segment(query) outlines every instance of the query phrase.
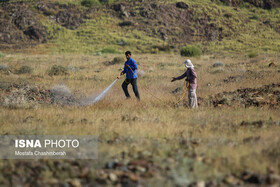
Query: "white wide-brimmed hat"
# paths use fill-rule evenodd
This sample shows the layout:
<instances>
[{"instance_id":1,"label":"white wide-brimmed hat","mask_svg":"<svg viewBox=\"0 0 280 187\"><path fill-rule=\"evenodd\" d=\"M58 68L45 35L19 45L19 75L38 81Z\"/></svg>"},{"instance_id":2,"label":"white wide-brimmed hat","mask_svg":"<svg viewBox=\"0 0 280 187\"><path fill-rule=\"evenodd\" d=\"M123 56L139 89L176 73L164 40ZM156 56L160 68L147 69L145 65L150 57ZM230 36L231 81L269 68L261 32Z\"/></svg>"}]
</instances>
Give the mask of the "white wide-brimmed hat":
<instances>
[{"instance_id":1,"label":"white wide-brimmed hat","mask_svg":"<svg viewBox=\"0 0 280 187\"><path fill-rule=\"evenodd\" d=\"M190 59L187 59L184 63L187 68L194 68L194 67Z\"/></svg>"}]
</instances>

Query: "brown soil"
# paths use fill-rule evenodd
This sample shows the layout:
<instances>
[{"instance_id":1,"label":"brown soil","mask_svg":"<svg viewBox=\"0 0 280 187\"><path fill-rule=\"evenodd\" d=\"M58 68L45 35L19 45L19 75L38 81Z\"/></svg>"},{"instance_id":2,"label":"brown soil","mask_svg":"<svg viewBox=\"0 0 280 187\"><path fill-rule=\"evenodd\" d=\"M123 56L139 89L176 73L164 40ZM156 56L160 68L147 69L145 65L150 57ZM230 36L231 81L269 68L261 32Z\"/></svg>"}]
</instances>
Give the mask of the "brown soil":
<instances>
[{"instance_id":1,"label":"brown soil","mask_svg":"<svg viewBox=\"0 0 280 187\"><path fill-rule=\"evenodd\" d=\"M236 91L230 92L223 92L210 97L210 100L214 107L223 106L241 106L248 107L253 106L258 107L262 107L266 106L274 108L279 108L280 104L280 92L279 87L280 89L280 84L269 84L271 85L267 85L257 88L251 88L237 89ZM206 101L205 99L203 102ZM208 104L208 99L207 102Z\"/></svg>"}]
</instances>

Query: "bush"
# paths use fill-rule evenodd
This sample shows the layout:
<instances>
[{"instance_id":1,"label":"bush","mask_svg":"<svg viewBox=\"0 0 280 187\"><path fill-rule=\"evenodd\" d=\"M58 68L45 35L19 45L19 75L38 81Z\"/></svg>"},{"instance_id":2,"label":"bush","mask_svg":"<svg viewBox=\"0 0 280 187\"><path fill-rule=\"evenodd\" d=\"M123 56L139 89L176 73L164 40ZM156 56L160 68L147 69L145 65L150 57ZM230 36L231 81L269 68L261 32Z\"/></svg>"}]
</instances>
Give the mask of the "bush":
<instances>
[{"instance_id":1,"label":"bush","mask_svg":"<svg viewBox=\"0 0 280 187\"><path fill-rule=\"evenodd\" d=\"M99 0L82 0L81 3L82 6L91 7L95 5L99 5L100 4Z\"/></svg>"},{"instance_id":2,"label":"bush","mask_svg":"<svg viewBox=\"0 0 280 187\"><path fill-rule=\"evenodd\" d=\"M117 0L100 0L98 1L102 4L109 4L119 1Z\"/></svg>"},{"instance_id":3,"label":"bush","mask_svg":"<svg viewBox=\"0 0 280 187\"><path fill-rule=\"evenodd\" d=\"M17 71L16 69L16 74L30 74L32 72L32 68L28 66L21 66Z\"/></svg>"},{"instance_id":4,"label":"bush","mask_svg":"<svg viewBox=\"0 0 280 187\"><path fill-rule=\"evenodd\" d=\"M105 48L100 51L102 53L119 53L116 49L109 47L110 48Z\"/></svg>"},{"instance_id":5,"label":"bush","mask_svg":"<svg viewBox=\"0 0 280 187\"><path fill-rule=\"evenodd\" d=\"M112 0L82 0L81 3L82 6L91 7L95 5L106 4L110 4L116 1Z\"/></svg>"},{"instance_id":6,"label":"bush","mask_svg":"<svg viewBox=\"0 0 280 187\"><path fill-rule=\"evenodd\" d=\"M114 57L114 58L111 62L111 64L120 64L124 63L124 59L121 57Z\"/></svg>"},{"instance_id":7,"label":"bush","mask_svg":"<svg viewBox=\"0 0 280 187\"><path fill-rule=\"evenodd\" d=\"M0 51L0 58L5 56L5 54Z\"/></svg>"},{"instance_id":8,"label":"bush","mask_svg":"<svg viewBox=\"0 0 280 187\"><path fill-rule=\"evenodd\" d=\"M9 69L8 65L4 64L0 64L0 71L5 71L9 70Z\"/></svg>"},{"instance_id":9,"label":"bush","mask_svg":"<svg viewBox=\"0 0 280 187\"><path fill-rule=\"evenodd\" d=\"M225 12L224 17L229 18L231 18L233 16L232 13L226 13Z\"/></svg>"},{"instance_id":10,"label":"bush","mask_svg":"<svg viewBox=\"0 0 280 187\"><path fill-rule=\"evenodd\" d=\"M67 86L63 85L56 85L50 90L51 98L51 103L56 103L62 105L67 105L74 104L74 99L70 89Z\"/></svg>"},{"instance_id":11,"label":"bush","mask_svg":"<svg viewBox=\"0 0 280 187\"><path fill-rule=\"evenodd\" d=\"M58 12L57 11L52 9L46 8L44 12L45 15L47 16L56 15Z\"/></svg>"},{"instance_id":12,"label":"bush","mask_svg":"<svg viewBox=\"0 0 280 187\"><path fill-rule=\"evenodd\" d=\"M258 16L256 15L254 15L250 17L250 19L257 20L258 20Z\"/></svg>"},{"instance_id":13,"label":"bush","mask_svg":"<svg viewBox=\"0 0 280 187\"><path fill-rule=\"evenodd\" d=\"M194 46L186 46L182 48L181 51L181 56L192 57L198 57L202 54L201 50Z\"/></svg>"},{"instance_id":14,"label":"bush","mask_svg":"<svg viewBox=\"0 0 280 187\"><path fill-rule=\"evenodd\" d=\"M113 60L104 62L105 65L110 65L119 64L123 64L125 62L124 58L120 57L114 57L114 59Z\"/></svg>"},{"instance_id":15,"label":"bush","mask_svg":"<svg viewBox=\"0 0 280 187\"><path fill-rule=\"evenodd\" d=\"M124 26L133 26L133 22L129 21L124 21L120 23L119 22L119 26L123 27Z\"/></svg>"},{"instance_id":16,"label":"bush","mask_svg":"<svg viewBox=\"0 0 280 187\"><path fill-rule=\"evenodd\" d=\"M213 65L213 67L223 67L224 65L224 63L222 62L215 62Z\"/></svg>"},{"instance_id":17,"label":"bush","mask_svg":"<svg viewBox=\"0 0 280 187\"><path fill-rule=\"evenodd\" d=\"M8 65L4 64L0 64L0 73L3 73L9 75L11 72L11 70Z\"/></svg>"},{"instance_id":18,"label":"bush","mask_svg":"<svg viewBox=\"0 0 280 187\"><path fill-rule=\"evenodd\" d=\"M253 58L258 56L258 53L256 52L252 52L248 54L249 59L250 58Z\"/></svg>"},{"instance_id":19,"label":"bush","mask_svg":"<svg viewBox=\"0 0 280 187\"><path fill-rule=\"evenodd\" d=\"M48 75L52 76L61 75L67 75L68 73L68 69L65 67L58 65L53 65L51 69L49 70Z\"/></svg>"}]
</instances>

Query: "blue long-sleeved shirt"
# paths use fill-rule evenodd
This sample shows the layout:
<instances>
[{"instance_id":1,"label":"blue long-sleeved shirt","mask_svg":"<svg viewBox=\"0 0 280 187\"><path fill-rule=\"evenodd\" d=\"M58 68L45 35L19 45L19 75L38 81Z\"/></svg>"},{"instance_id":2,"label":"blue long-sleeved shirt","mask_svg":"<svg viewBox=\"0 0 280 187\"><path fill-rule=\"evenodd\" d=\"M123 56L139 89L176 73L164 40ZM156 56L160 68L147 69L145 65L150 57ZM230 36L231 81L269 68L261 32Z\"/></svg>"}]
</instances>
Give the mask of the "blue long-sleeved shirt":
<instances>
[{"instance_id":1,"label":"blue long-sleeved shirt","mask_svg":"<svg viewBox=\"0 0 280 187\"><path fill-rule=\"evenodd\" d=\"M125 62L124 66L124 70L121 72L124 74L126 74L126 78L129 79L135 79L137 78L137 74L136 69L137 71L138 67L135 60L131 58Z\"/></svg>"}]
</instances>

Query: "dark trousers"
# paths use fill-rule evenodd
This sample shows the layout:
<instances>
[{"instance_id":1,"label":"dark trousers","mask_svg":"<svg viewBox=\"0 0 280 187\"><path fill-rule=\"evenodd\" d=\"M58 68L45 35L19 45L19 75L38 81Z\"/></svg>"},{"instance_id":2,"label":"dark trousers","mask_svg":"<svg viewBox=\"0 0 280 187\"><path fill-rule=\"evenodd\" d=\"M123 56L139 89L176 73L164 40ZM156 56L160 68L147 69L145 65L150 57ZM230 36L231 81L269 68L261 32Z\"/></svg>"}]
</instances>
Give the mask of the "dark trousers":
<instances>
[{"instance_id":1,"label":"dark trousers","mask_svg":"<svg viewBox=\"0 0 280 187\"><path fill-rule=\"evenodd\" d=\"M133 91L136 97L140 100L140 98L137 86L137 78L135 79L127 79L122 83L122 87L125 94L127 98L130 98L130 96L128 92L128 89L127 88L129 84L132 84Z\"/></svg>"}]
</instances>

